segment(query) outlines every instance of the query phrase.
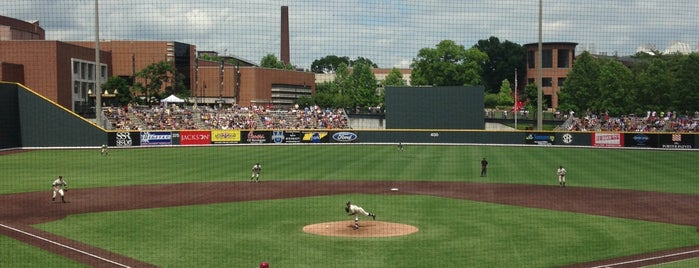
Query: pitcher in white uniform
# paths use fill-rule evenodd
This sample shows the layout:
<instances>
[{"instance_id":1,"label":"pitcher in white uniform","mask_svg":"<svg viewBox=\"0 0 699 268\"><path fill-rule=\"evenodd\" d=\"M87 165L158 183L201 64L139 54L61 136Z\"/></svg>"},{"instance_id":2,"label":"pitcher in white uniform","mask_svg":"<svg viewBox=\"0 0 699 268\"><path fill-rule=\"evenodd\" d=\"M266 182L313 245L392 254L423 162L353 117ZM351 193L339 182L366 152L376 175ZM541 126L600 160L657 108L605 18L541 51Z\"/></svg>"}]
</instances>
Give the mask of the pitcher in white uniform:
<instances>
[{"instance_id":1,"label":"pitcher in white uniform","mask_svg":"<svg viewBox=\"0 0 699 268\"><path fill-rule=\"evenodd\" d=\"M359 220L359 216L360 214L366 216L373 217L371 218L375 220L376 215L375 214L370 212L366 212L363 208L353 204L349 201L346 204L345 210L348 214L348 216L355 216L355 221L354 228L355 230L359 229L359 223L358 225Z\"/></svg>"}]
</instances>

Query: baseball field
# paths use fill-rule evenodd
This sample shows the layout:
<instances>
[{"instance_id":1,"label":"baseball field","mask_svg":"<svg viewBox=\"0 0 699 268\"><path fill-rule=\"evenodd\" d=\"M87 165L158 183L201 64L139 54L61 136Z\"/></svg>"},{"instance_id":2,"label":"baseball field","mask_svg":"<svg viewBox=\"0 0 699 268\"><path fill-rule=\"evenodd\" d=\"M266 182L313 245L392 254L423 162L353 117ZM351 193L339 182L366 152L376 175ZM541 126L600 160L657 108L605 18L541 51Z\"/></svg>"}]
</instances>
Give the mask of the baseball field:
<instances>
[{"instance_id":1,"label":"baseball field","mask_svg":"<svg viewBox=\"0 0 699 268\"><path fill-rule=\"evenodd\" d=\"M699 218L695 207L699 202L699 154L691 151L459 145L407 145L402 153L393 145L264 145L111 149L106 157L96 149L14 151L0 156L0 200L4 208L0 213L0 267L253 267L266 260L273 267L561 267L636 267L646 265L665 267L694 267L699 264ZM342 208L348 199L377 214L376 220L361 217L356 237L311 234L303 231L306 225L351 221ZM390 237L371 237L359 235L382 223L394 223L416 227L418 232ZM60 174L68 181L67 203L52 203L50 184ZM250 170L255 162L262 164L261 183L249 183ZM560 164L567 168L567 187L559 187L555 172ZM485 157L489 163L487 177L480 177L480 160Z\"/></svg>"}]
</instances>

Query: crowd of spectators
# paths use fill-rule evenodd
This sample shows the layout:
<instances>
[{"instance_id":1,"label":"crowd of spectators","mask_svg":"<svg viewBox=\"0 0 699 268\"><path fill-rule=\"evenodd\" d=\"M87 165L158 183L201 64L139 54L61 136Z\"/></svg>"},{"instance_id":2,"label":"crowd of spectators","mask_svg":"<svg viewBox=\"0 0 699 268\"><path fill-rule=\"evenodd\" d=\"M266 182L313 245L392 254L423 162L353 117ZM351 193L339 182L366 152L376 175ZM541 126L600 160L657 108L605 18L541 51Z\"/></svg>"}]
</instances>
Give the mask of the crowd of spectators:
<instances>
[{"instance_id":1,"label":"crowd of spectators","mask_svg":"<svg viewBox=\"0 0 699 268\"><path fill-rule=\"evenodd\" d=\"M111 122L114 129L123 130L180 130L203 129L346 129L350 128L347 117L342 109L323 109L317 106L301 108L295 106L288 109L272 109L261 106L240 107L236 106L230 107L211 107L207 106L189 107L182 107L175 105L163 107L142 107L129 105L124 107L109 107L104 110L105 117Z\"/></svg>"},{"instance_id":2,"label":"crowd of spectators","mask_svg":"<svg viewBox=\"0 0 699 268\"><path fill-rule=\"evenodd\" d=\"M695 132L699 131L699 111L692 115L688 113L681 114L671 111L665 112L647 111L647 114L641 116L633 114L616 117L610 117L608 113L600 115L588 112L583 117L575 117L571 112L571 118L561 128L570 131L606 131L629 132Z\"/></svg>"}]
</instances>

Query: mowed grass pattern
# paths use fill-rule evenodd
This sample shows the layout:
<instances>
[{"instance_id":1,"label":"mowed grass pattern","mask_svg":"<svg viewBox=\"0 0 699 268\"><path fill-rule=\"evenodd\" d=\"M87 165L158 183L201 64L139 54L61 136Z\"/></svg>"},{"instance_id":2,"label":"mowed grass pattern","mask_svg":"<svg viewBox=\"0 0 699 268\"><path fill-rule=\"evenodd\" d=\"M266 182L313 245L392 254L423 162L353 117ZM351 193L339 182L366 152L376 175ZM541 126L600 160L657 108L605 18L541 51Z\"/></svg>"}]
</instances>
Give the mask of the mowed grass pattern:
<instances>
[{"instance_id":1,"label":"mowed grass pattern","mask_svg":"<svg viewBox=\"0 0 699 268\"><path fill-rule=\"evenodd\" d=\"M39 225L38 228L62 235L164 267L252 267L264 260L278 267L548 267L699 244L699 237L693 227L671 225L423 196L344 195L338 196L304 198L75 215L63 220ZM0 194L20 192L45 191L49 195L49 183L58 175L63 175L73 188L107 187L121 185L219 181L244 181L249 179L251 166L257 161L263 165L262 180L400 180L486 182L531 184L555 184L555 169L562 163L568 170L569 185L699 194L699 182L695 180L699 155L692 151L676 151L580 148L452 145L407 145L405 152L398 152L395 145L255 145L249 146L177 147L125 149L111 149L109 156L100 156L99 150L43 150L0 156ZM421 229L416 235L393 238L369 239L328 238L305 234L300 230L305 224L348 219L341 210L343 201L354 200L379 214L378 219L414 225ZM481 179L479 162L484 156L490 161L488 176ZM10 246L9 254L25 254L26 248Z\"/></svg>"},{"instance_id":2,"label":"mowed grass pattern","mask_svg":"<svg viewBox=\"0 0 699 268\"><path fill-rule=\"evenodd\" d=\"M568 171L568 178L570 186L631 189L668 192L699 194L699 180L694 179L699 172L699 153L692 151L677 151L551 147L473 146L407 145L405 152L398 152L395 145L268 145L260 146L170 147L161 148L111 149L108 157L100 156L99 150L43 150L0 156L0 194L37 191L46 191L51 181L58 175L63 175L73 189L125 185L244 180L250 177L250 169L255 162L260 162L263 168L262 175L263 180L399 180L493 182L530 184L555 184L557 167L562 164ZM488 178L480 178L480 161L485 156L489 162Z\"/></svg>"}]
</instances>

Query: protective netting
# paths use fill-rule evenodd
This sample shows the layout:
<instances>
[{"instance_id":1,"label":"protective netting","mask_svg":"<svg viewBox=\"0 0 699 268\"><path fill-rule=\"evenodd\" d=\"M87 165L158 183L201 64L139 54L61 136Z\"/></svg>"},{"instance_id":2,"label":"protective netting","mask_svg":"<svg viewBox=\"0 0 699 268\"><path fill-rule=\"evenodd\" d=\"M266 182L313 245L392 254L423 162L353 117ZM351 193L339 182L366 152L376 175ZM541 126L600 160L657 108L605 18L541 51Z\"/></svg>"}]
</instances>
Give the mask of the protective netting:
<instances>
[{"instance_id":1,"label":"protective netting","mask_svg":"<svg viewBox=\"0 0 699 268\"><path fill-rule=\"evenodd\" d=\"M280 6L288 6L289 12L290 56L292 64L308 70L314 60L330 55L368 58L382 68L408 67L420 48L433 47L442 40L449 39L468 48L491 36L521 44L538 42L539 1L308 1L231 1L217 0L185 1L184 0L99 1L100 38L107 40L151 40L174 41L195 45L198 50L216 51L222 54L235 56L259 63L262 57L268 54L280 55ZM687 0L676 1L643 0L629 1L542 1L543 42L579 42L578 51L587 50L597 54L620 55L632 55L640 48L696 51L699 40L699 28L694 17L699 9L699 2ZM0 3L1 15L27 21L38 20L46 32L46 39L66 41L94 41L94 25L95 1L75 0L43 1L6 0Z\"/></svg>"}]
</instances>

